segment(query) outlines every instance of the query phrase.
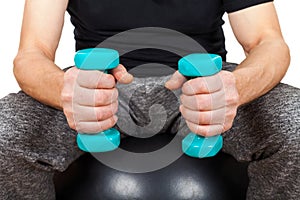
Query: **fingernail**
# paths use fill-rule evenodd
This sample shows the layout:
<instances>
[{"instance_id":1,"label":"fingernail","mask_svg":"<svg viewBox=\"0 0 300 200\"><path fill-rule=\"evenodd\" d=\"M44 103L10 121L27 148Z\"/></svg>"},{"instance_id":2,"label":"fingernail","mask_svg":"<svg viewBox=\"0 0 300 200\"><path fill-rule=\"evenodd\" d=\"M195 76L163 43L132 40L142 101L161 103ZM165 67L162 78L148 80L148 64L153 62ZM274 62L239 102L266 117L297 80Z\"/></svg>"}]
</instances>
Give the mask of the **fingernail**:
<instances>
[{"instance_id":1,"label":"fingernail","mask_svg":"<svg viewBox=\"0 0 300 200\"><path fill-rule=\"evenodd\" d=\"M128 83L132 82L133 78L133 77L134 76L129 73L127 73L124 78L124 80L127 84Z\"/></svg>"},{"instance_id":2,"label":"fingernail","mask_svg":"<svg viewBox=\"0 0 300 200\"><path fill-rule=\"evenodd\" d=\"M170 80L165 83L165 87L169 88L167 89L172 89L172 87L175 83L175 81L171 80Z\"/></svg>"}]
</instances>

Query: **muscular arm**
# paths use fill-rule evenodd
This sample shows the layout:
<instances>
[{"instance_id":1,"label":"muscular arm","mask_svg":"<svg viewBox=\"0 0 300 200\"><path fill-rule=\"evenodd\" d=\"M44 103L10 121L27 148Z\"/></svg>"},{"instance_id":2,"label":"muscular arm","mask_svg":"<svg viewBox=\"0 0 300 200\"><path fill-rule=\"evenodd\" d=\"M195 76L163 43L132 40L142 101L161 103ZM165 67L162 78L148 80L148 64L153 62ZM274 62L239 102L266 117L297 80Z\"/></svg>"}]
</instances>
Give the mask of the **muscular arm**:
<instances>
[{"instance_id":1,"label":"muscular arm","mask_svg":"<svg viewBox=\"0 0 300 200\"><path fill-rule=\"evenodd\" d=\"M43 103L62 110L62 106L60 96L63 84L64 74L60 68L54 64L55 54L61 34L64 21L64 16L68 1L69 0L26 0L23 19L20 42L18 53L14 60L14 71L15 77L23 91L34 98Z\"/></svg>"},{"instance_id":2,"label":"muscular arm","mask_svg":"<svg viewBox=\"0 0 300 200\"><path fill-rule=\"evenodd\" d=\"M234 34L244 49L247 58L239 65L233 73L224 70L215 75L208 77L199 77L187 81L178 71L174 73L170 80L166 83L166 87L173 90L182 87L181 103L180 110L190 130L197 134L204 136L212 136L231 129L237 110L238 106L247 103L264 94L280 82L287 70L290 61L289 50L283 39L274 7L273 3L267 3L234 12L229 14L229 18ZM211 89L206 87L207 83L210 83ZM221 79L223 84L219 84Z\"/></svg>"},{"instance_id":3,"label":"muscular arm","mask_svg":"<svg viewBox=\"0 0 300 200\"><path fill-rule=\"evenodd\" d=\"M285 74L288 68L290 60L289 50L282 36L275 9L273 3L266 3L229 14L229 19L234 33L238 41L242 45L246 55L246 59L241 63L233 73L236 78L236 84L238 92L240 96L240 100L239 105L244 104L264 94L278 84Z\"/></svg>"}]
</instances>

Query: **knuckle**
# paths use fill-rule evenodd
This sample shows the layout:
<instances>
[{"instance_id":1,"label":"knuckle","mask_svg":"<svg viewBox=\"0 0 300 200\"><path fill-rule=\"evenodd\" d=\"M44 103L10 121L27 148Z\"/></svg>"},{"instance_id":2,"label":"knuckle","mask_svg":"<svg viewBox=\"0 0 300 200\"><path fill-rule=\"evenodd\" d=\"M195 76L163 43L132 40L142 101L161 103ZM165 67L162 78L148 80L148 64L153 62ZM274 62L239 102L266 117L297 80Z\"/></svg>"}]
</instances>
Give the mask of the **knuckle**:
<instances>
[{"instance_id":1,"label":"knuckle","mask_svg":"<svg viewBox=\"0 0 300 200\"><path fill-rule=\"evenodd\" d=\"M115 79L113 75L111 74L106 74L108 81L110 81L115 82Z\"/></svg>"},{"instance_id":2,"label":"knuckle","mask_svg":"<svg viewBox=\"0 0 300 200\"><path fill-rule=\"evenodd\" d=\"M226 71L227 70L222 70L220 73L222 77L222 80L227 83L231 84L235 84L235 77L232 72Z\"/></svg>"},{"instance_id":3,"label":"knuckle","mask_svg":"<svg viewBox=\"0 0 300 200\"><path fill-rule=\"evenodd\" d=\"M111 85L113 85L114 87L115 83L115 79L113 75L109 74L105 74L105 81Z\"/></svg>"},{"instance_id":4,"label":"knuckle","mask_svg":"<svg viewBox=\"0 0 300 200\"><path fill-rule=\"evenodd\" d=\"M69 127L74 130L76 130L76 128L74 124L69 124Z\"/></svg>"},{"instance_id":5,"label":"knuckle","mask_svg":"<svg viewBox=\"0 0 300 200\"><path fill-rule=\"evenodd\" d=\"M231 121L236 115L236 110L231 109L229 112L228 111L226 117L230 119Z\"/></svg>"},{"instance_id":6,"label":"knuckle","mask_svg":"<svg viewBox=\"0 0 300 200\"><path fill-rule=\"evenodd\" d=\"M86 132L84 128L85 128L83 124L84 123L79 122L75 124L74 122L74 129L78 131L79 132L85 133Z\"/></svg>"},{"instance_id":7,"label":"knuckle","mask_svg":"<svg viewBox=\"0 0 300 200\"><path fill-rule=\"evenodd\" d=\"M109 75L101 71L96 71L95 74L97 74L98 78L97 80L99 85L100 86L101 86L103 82L107 81L107 75Z\"/></svg>"},{"instance_id":8,"label":"knuckle","mask_svg":"<svg viewBox=\"0 0 300 200\"><path fill-rule=\"evenodd\" d=\"M97 114L96 115L97 120L99 120L103 119L104 115L103 113L104 113L102 109L101 108L97 109L95 107L95 111L93 111Z\"/></svg>"},{"instance_id":9,"label":"knuckle","mask_svg":"<svg viewBox=\"0 0 300 200\"><path fill-rule=\"evenodd\" d=\"M211 136L211 135L208 128L202 128L201 132L198 133L205 137L207 137Z\"/></svg>"},{"instance_id":10,"label":"knuckle","mask_svg":"<svg viewBox=\"0 0 300 200\"><path fill-rule=\"evenodd\" d=\"M72 68L68 70L64 73L64 81L67 82L75 82L73 81L77 79L77 75L78 75L76 71L77 71L75 67L73 68Z\"/></svg>"},{"instance_id":11,"label":"knuckle","mask_svg":"<svg viewBox=\"0 0 300 200\"><path fill-rule=\"evenodd\" d=\"M189 80L183 84L182 89L182 93L185 94L189 94L194 91L193 85L192 84L192 80Z\"/></svg>"},{"instance_id":12,"label":"knuckle","mask_svg":"<svg viewBox=\"0 0 300 200\"><path fill-rule=\"evenodd\" d=\"M73 119L73 111L70 109L68 109L64 108L63 111L65 115L68 120Z\"/></svg>"},{"instance_id":13,"label":"knuckle","mask_svg":"<svg viewBox=\"0 0 300 200\"><path fill-rule=\"evenodd\" d=\"M224 124L222 128L223 128L222 132L224 132L230 129L231 128L233 123L232 122L228 122Z\"/></svg>"},{"instance_id":14,"label":"knuckle","mask_svg":"<svg viewBox=\"0 0 300 200\"><path fill-rule=\"evenodd\" d=\"M110 117L112 118L108 118L110 119L106 121L108 122L104 124L105 129L108 129L112 127L116 124L117 121L116 121L115 117Z\"/></svg>"},{"instance_id":15,"label":"knuckle","mask_svg":"<svg viewBox=\"0 0 300 200\"><path fill-rule=\"evenodd\" d=\"M186 108L182 105L180 107L180 111L183 117L186 118L187 114L186 112Z\"/></svg>"},{"instance_id":16,"label":"knuckle","mask_svg":"<svg viewBox=\"0 0 300 200\"><path fill-rule=\"evenodd\" d=\"M193 78L192 85L192 89L193 89L195 93L199 93L200 91L200 93L206 91L208 91L208 88L207 77L199 77L194 79Z\"/></svg>"},{"instance_id":17,"label":"knuckle","mask_svg":"<svg viewBox=\"0 0 300 200\"><path fill-rule=\"evenodd\" d=\"M206 98L200 95L195 95L195 101L193 102L196 102L197 109L200 110L204 109L208 107L209 98L210 97Z\"/></svg>"},{"instance_id":18,"label":"knuckle","mask_svg":"<svg viewBox=\"0 0 300 200\"><path fill-rule=\"evenodd\" d=\"M115 88L113 88L112 91L111 100L113 101L118 99L119 93L117 89Z\"/></svg>"},{"instance_id":19,"label":"knuckle","mask_svg":"<svg viewBox=\"0 0 300 200\"><path fill-rule=\"evenodd\" d=\"M74 130L76 130L76 125L74 121L75 120L68 120L69 127Z\"/></svg>"},{"instance_id":20,"label":"knuckle","mask_svg":"<svg viewBox=\"0 0 300 200\"><path fill-rule=\"evenodd\" d=\"M188 128L189 128L190 132L191 130L192 132L197 134L195 129L193 125L192 127L192 124L187 120L185 120Z\"/></svg>"},{"instance_id":21,"label":"knuckle","mask_svg":"<svg viewBox=\"0 0 300 200\"><path fill-rule=\"evenodd\" d=\"M95 97L96 104L102 105L103 104L106 102L106 93L100 90L99 92L96 92Z\"/></svg>"},{"instance_id":22,"label":"knuckle","mask_svg":"<svg viewBox=\"0 0 300 200\"><path fill-rule=\"evenodd\" d=\"M239 94L238 96L237 92L233 95L232 96L232 100L236 105L239 101Z\"/></svg>"},{"instance_id":23,"label":"knuckle","mask_svg":"<svg viewBox=\"0 0 300 200\"><path fill-rule=\"evenodd\" d=\"M198 123L200 124L204 124L207 123L206 117L207 119L206 115L205 117L206 114L199 112L197 114L198 119Z\"/></svg>"},{"instance_id":24,"label":"knuckle","mask_svg":"<svg viewBox=\"0 0 300 200\"><path fill-rule=\"evenodd\" d=\"M97 120L104 120L109 118L112 117L115 112L116 109L115 106L111 105L110 106L106 106L102 108L97 109L96 114Z\"/></svg>"},{"instance_id":25,"label":"knuckle","mask_svg":"<svg viewBox=\"0 0 300 200\"><path fill-rule=\"evenodd\" d=\"M104 90L101 92L100 93L98 96L99 96L99 102L104 103L102 104L106 104L110 103L110 104L115 101L116 101L118 97L118 93L116 89L111 89L113 90Z\"/></svg>"},{"instance_id":26,"label":"knuckle","mask_svg":"<svg viewBox=\"0 0 300 200\"><path fill-rule=\"evenodd\" d=\"M107 104L112 102L112 95L108 92L106 91L102 93L102 102L103 104Z\"/></svg>"},{"instance_id":27,"label":"knuckle","mask_svg":"<svg viewBox=\"0 0 300 200\"><path fill-rule=\"evenodd\" d=\"M118 106L119 104L117 100L115 103L114 102L110 108L112 114L114 114L118 112Z\"/></svg>"},{"instance_id":28,"label":"knuckle","mask_svg":"<svg viewBox=\"0 0 300 200\"><path fill-rule=\"evenodd\" d=\"M202 127L199 125L191 125L193 126L189 126L190 130L194 133L198 135L200 135L206 137L208 134L207 129Z\"/></svg>"},{"instance_id":29,"label":"knuckle","mask_svg":"<svg viewBox=\"0 0 300 200\"><path fill-rule=\"evenodd\" d=\"M230 94L232 95L227 95L227 99L226 102L227 100L227 105L237 105L238 101L239 103L239 98L237 94Z\"/></svg>"},{"instance_id":30,"label":"knuckle","mask_svg":"<svg viewBox=\"0 0 300 200\"><path fill-rule=\"evenodd\" d=\"M73 94L70 92L62 92L61 95L61 100L64 102L71 102L73 98Z\"/></svg>"},{"instance_id":31,"label":"knuckle","mask_svg":"<svg viewBox=\"0 0 300 200\"><path fill-rule=\"evenodd\" d=\"M192 131L196 134L200 135L201 134L202 136L199 126L193 126L192 129Z\"/></svg>"},{"instance_id":32,"label":"knuckle","mask_svg":"<svg viewBox=\"0 0 300 200\"><path fill-rule=\"evenodd\" d=\"M111 126L114 126L117 122L117 118L118 117L114 116L110 119L112 119L111 122L112 123Z\"/></svg>"},{"instance_id":33,"label":"knuckle","mask_svg":"<svg viewBox=\"0 0 300 200\"><path fill-rule=\"evenodd\" d=\"M97 123L96 131L95 129L94 132L101 132L109 128L105 127L105 123L104 125L102 121L100 121L98 122Z\"/></svg>"},{"instance_id":34,"label":"knuckle","mask_svg":"<svg viewBox=\"0 0 300 200\"><path fill-rule=\"evenodd\" d=\"M105 81L101 75L99 78L95 83L96 88L100 89L104 87L103 86L105 82Z\"/></svg>"},{"instance_id":35,"label":"knuckle","mask_svg":"<svg viewBox=\"0 0 300 200\"><path fill-rule=\"evenodd\" d=\"M185 101L185 95L181 94L183 95L180 95L180 101L183 105Z\"/></svg>"}]
</instances>

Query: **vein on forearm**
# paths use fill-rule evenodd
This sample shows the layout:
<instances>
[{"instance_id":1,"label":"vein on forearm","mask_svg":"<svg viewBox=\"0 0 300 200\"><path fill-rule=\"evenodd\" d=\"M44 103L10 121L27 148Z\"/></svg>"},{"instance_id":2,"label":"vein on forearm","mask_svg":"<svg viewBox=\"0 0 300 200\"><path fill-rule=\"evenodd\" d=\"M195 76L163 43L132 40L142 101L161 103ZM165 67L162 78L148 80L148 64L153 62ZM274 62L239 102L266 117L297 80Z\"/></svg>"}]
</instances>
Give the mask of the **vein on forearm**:
<instances>
[{"instance_id":1,"label":"vein on forearm","mask_svg":"<svg viewBox=\"0 0 300 200\"><path fill-rule=\"evenodd\" d=\"M283 40L274 40L270 40L264 41L259 44L246 53L246 59L238 66L234 72L233 72L236 78L237 88L240 95L240 103L241 105L249 102L261 96L266 93L270 90L280 82L284 76L287 70L290 61L289 50L287 46Z\"/></svg>"}]
</instances>

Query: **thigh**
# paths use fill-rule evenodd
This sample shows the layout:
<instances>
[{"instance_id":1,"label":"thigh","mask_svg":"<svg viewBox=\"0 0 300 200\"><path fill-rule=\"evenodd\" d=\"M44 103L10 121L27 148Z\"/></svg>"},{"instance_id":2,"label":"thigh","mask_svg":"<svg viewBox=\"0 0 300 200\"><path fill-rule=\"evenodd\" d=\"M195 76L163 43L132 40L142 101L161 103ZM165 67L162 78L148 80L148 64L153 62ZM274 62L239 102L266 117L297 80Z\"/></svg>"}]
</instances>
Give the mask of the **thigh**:
<instances>
[{"instance_id":1,"label":"thigh","mask_svg":"<svg viewBox=\"0 0 300 200\"><path fill-rule=\"evenodd\" d=\"M138 137L149 137L155 134L165 132L171 132L176 133L177 127L174 121L180 117L179 106L179 98L180 90L174 91L167 90L164 86L165 83L171 76L156 76L158 77L136 78L130 85L117 85L119 93L119 109L117 114L119 119L118 118L117 126L121 131L122 133Z\"/></svg>"},{"instance_id":2,"label":"thigh","mask_svg":"<svg viewBox=\"0 0 300 200\"><path fill-rule=\"evenodd\" d=\"M152 69L150 68L139 68L131 73L138 75L131 84L116 84L119 92L119 104L117 128L125 135L130 135L138 137L149 137L157 133L168 132L173 134L177 132L182 136L188 134L188 129L179 111L181 89L170 91L164 87L165 82L169 79L174 71L162 66L157 72L157 68ZM236 64L223 62L223 70L227 70L232 71L237 66ZM165 75L158 75L163 74Z\"/></svg>"},{"instance_id":3,"label":"thigh","mask_svg":"<svg viewBox=\"0 0 300 200\"><path fill-rule=\"evenodd\" d=\"M285 151L290 157L299 158L300 136L300 89L290 86L286 84L280 83L266 94L255 100L239 108L232 128L224 134L224 146L223 150L231 154L239 160L249 161L254 160L258 160L269 157L279 151Z\"/></svg>"},{"instance_id":4,"label":"thigh","mask_svg":"<svg viewBox=\"0 0 300 200\"><path fill-rule=\"evenodd\" d=\"M63 112L38 102L21 91L16 94L10 94L0 100L0 143L1 153L7 155L13 154L18 157L24 159L37 167L48 170L65 170L70 163L81 154L76 145L75 139L76 133L69 128Z\"/></svg>"},{"instance_id":5,"label":"thigh","mask_svg":"<svg viewBox=\"0 0 300 200\"><path fill-rule=\"evenodd\" d=\"M40 200L42 199L53 200L55 199L55 191L53 181L53 176L54 172L48 171L42 169L38 169L33 165L25 160L21 158L16 155L4 155L0 154L0 199L3 200Z\"/></svg>"}]
</instances>

